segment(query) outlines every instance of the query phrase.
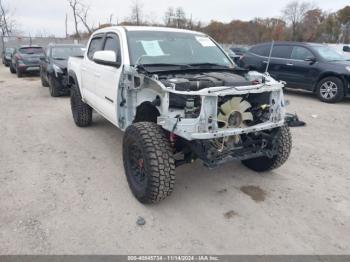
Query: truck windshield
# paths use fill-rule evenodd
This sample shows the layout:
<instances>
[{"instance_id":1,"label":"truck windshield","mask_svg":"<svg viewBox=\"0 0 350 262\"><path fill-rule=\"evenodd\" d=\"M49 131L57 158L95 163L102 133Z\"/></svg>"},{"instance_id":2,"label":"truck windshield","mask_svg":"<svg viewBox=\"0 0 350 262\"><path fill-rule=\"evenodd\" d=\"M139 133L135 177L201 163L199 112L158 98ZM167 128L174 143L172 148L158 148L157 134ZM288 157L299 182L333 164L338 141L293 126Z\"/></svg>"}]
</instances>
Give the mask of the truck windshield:
<instances>
[{"instance_id":1,"label":"truck windshield","mask_svg":"<svg viewBox=\"0 0 350 262\"><path fill-rule=\"evenodd\" d=\"M71 56L82 56L84 55L84 51L83 47L77 46L68 46L64 47L53 47L52 50L52 55L53 59L58 60L69 60L67 59Z\"/></svg>"},{"instance_id":2,"label":"truck windshield","mask_svg":"<svg viewBox=\"0 0 350 262\"><path fill-rule=\"evenodd\" d=\"M164 66L169 65L199 65L203 64L208 65L217 65L225 67L235 67L221 49L208 37L198 34L171 32L138 31L137 31L128 31L128 42L130 55L131 65L136 65L140 64L147 65L160 65Z\"/></svg>"}]
</instances>

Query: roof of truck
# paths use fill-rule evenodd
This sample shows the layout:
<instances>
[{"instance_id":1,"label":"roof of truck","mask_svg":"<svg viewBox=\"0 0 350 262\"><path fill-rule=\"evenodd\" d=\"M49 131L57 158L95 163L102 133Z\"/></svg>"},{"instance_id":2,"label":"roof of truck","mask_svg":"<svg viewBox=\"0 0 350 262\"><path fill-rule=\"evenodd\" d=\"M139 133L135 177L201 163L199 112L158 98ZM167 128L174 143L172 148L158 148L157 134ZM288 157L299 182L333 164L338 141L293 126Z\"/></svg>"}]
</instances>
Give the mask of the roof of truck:
<instances>
[{"instance_id":1,"label":"roof of truck","mask_svg":"<svg viewBox=\"0 0 350 262\"><path fill-rule=\"evenodd\" d=\"M201 32L198 32L184 29L165 27L145 26L113 26L111 27L107 27L96 31L95 33L104 32L109 31L115 29L122 29L126 31L145 31L172 32L178 32L195 34L206 35Z\"/></svg>"}]
</instances>

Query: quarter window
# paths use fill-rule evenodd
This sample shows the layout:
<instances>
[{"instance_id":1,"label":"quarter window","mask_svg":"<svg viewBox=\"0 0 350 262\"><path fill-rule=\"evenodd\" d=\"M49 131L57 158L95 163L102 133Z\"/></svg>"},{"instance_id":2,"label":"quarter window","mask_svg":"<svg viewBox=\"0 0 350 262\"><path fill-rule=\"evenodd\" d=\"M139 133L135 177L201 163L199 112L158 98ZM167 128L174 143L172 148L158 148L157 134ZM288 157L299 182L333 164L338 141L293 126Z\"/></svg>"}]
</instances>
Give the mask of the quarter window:
<instances>
[{"instance_id":1,"label":"quarter window","mask_svg":"<svg viewBox=\"0 0 350 262\"><path fill-rule=\"evenodd\" d=\"M292 47L290 46L276 46L273 48L272 57L276 58L280 58L289 59L291 55L292 51Z\"/></svg>"},{"instance_id":2,"label":"quarter window","mask_svg":"<svg viewBox=\"0 0 350 262\"><path fill-rule=\"evenodd\" d=\"M89 59L92 60L95 52L98 51L102 50L102 43L103 39L102 36L98 36L98 37L93 38L90 43L89 49L88 50L88 54L87 54Z\"/></svg>"},{"instance_id":3,"label":"quarter window","mask_svg":"<svg viewBox=\"0 0 350 262\"><path fill-rule=\"evenodd\" d=\"M260 46L258 46L251 48L250 52L251 52L257 55L264 56L268 56L269 54L269 50L270 50L268 46L264 45Z\"/></svg>"},{"instance_id":4,"label":"quarter window","mask_svg":"<svg viewBox=\"0 0 350 262\"><path fill-rule=\"evenodd\" d=\"M303 47L297 46L295 46L292 53L291 58L297 60L305 60L307 58L314 57L314 55L307 49Z\"/></svg>"}]
</instances>

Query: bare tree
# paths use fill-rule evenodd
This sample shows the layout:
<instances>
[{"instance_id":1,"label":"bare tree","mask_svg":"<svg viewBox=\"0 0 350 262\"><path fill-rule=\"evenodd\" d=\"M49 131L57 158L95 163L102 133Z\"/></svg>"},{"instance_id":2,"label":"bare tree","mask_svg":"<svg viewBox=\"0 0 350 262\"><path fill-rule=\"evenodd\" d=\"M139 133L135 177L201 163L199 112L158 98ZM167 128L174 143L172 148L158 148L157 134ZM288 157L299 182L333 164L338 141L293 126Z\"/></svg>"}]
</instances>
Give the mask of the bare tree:
<instances>
[{"instance_id":1,"label":"bare tree","mask_svg":"<svg viewBox=\"0 0 350 262\"><path fill-rule=\"evenodd\" d=\"M168 8L165 13L164 16L164 23L167 27L174 26L175 14L174 8L172 7L168 7Z\"/></svg>"},{"instance_id":2,"label":"bare tree","mask_svg":"<svg viewBox=\"0 0 350 262\"><path fill-rule=\"evenodd\" d=\"M3 0L0 0L0 34L3 51L5 48L5 44L4 37L9 36L12 31L14 24L13 20L10 16L10 12L8 8L6 8L2 1Z\"/></svg>"},{"instance_id":3,"label":"bare tree","mask_svg":"<svg viewBox=\"0 0 350 262\"><path fill-rule=\"evenodd\" d=\"M90 26L89 25L87 19L88 21L88 16L89 8L91 7L87 6L86 8L83 4L80 4L80 8L78 9L77 16L80 20L90 35L93 31L92 27Z\"/></svg>"},{"instance_id":4,"label":"bare tree","mask_svg":"<svg viewBox=\"0 0 350 262\"><path fill-rule=\"evenodd\" d=\"M79 0L67 0L72 10L73 14L75 29L76 37L79 38L80 38L80 36L78 26L78 16Z\"/></svg>"},{"instance_id":5,"label":"bare tree","mask_svg":"<svg viewBox=\"0 0 350 262\"><path fill-rule=\"evenodd\" d=\"M143 5L138 1L140 0L134 0L134 1L131 7L131 15L130 20L131 18L131 23L138 25L139 25L143 24L143 14L142 9Z\"/></svg>"},{"instance_id":6,"label":"bare tree","mask_svg":"<svg viewBox=\"0 0 350 262\"><path fill-rule=\"evenodd\" d=\"M175 12L176 22L176 26L179 28L184 28L186 25L187 20L186 18L186 14L183 8L182 7L178 7L178 9L177 7Z\"/></svg>"},{"instance_id":7,"label":"bare tree","mask_svg":"<svg viewBox=\"0 0 350 262\"><path fill-rule=\"evenodd\" d=\"M310 3L307 2L291 1L285 8L282 12L283 12L284 18L287 23L290 23L292 31L292 38L293 40L297 40L300 26L307 12L314 8L313 7Z\"/></svg>"}]
</instances>

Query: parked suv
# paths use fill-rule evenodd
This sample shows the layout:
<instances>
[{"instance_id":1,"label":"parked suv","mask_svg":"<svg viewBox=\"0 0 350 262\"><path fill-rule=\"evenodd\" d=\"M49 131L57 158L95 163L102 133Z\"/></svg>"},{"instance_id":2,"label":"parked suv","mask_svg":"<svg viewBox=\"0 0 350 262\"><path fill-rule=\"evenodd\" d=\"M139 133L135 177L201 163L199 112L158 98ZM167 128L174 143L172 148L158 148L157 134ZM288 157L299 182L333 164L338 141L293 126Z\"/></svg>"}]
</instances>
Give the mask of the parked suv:
<instances>
[{"instance_id":1,"label":"parked suv","mask_svg":"<svg viewBox=\"0 0 350 262\"><path fill-rule=\"evenodd\" d=\"M10 69L11 73L16 73L19 78L23 76L24 73L35 73L40 71L40 66L41 62L44 58L44 50L42 47L38 46L23 46L21 47L16 49L13 54L10 66Z\"/></svg>"},{"instance_id":2,"label":"parked suv","mask_svg":"<svg viewBox=\"0 0 350 262\"><path fill-rule=\"evenodd\" d=\"M346 96L350 96L350 89L349 85L350 79L350 61L344 56L335 51L333 48L326 45L309 43L287 42L278 42L274 44L271 60L268 71L274 78L285 81L288 87L293 88L304 89L316 93L320 100L324 102L333 103L341 101ZM241 59L241 66L248 69L263 72L267 69L268 58L272 45L271 43L264 43L252 47Z\"/></svg>"},{"instance_id":3,"label":"parked suv","mask_svg":"<svg viewBox=\"0 0 350 262\"><path fill-rule=\"evenodd\" d=\"M13 48L6 48L2 55L2 63L7 67L9 66L11 61L12 55L15 49Z\"/></svg>"},{"instance_id":4,"label":"parked suv","mask_svg":"<svg viewBox=\"0 0 350 262\"><path fill-rule=\"evenodd\" d=\"M67 62L69 57L83 57L84 53L84 46L80 45L58 45L50 45L46 48L45 57L41 65L40 70L41 82L44 87L49 87L50 93L52 97L56 97L62 95L69 94L69 88L67 84L68 82L67 75Z\"/></svg>"}]
</instances>

